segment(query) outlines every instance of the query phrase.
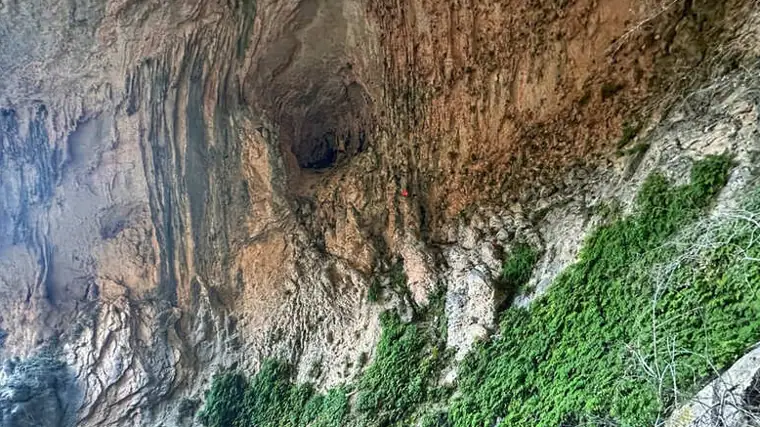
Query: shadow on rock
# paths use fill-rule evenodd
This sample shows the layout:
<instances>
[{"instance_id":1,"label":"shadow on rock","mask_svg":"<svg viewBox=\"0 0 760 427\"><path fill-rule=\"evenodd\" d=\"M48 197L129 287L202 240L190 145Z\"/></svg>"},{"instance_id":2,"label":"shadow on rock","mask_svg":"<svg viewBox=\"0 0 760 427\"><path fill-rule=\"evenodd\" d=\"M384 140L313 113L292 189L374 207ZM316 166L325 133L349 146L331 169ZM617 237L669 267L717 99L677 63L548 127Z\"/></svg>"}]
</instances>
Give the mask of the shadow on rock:
<instances>
[{"instance_id":1,"label":"shadow on rock","mask_svg":"<svg viewBox=\"0 0 760 427\"><path fill-rule=\"evenodd\" d=\"M76 410L80 394L72 371L66 364L47 354L40 354L22 360L17 358L6 361L0 374L0 427L67 427L74 426L76 418Z\"/></svg>"}]
</instances>

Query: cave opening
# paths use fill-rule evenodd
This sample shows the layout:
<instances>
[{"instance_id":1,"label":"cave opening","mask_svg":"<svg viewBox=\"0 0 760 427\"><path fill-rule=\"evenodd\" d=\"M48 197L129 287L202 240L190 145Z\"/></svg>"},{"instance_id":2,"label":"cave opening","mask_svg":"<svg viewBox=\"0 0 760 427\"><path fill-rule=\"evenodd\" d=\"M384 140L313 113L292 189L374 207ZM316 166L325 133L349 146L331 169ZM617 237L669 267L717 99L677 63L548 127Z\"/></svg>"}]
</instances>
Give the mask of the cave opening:
<instances>
[{"instance_id":1,"label":"cave opening","mask_svg":"<svg viewBox=\"0 0 760 427\"><path fill-rule=\"evenodd\" d=\"M329 130L322 135L300 140L300 143L293 146L292 151L296 158L301 169L317 171L323 171L332 168L341 164L365 149L366 145L366 133L362 130L352 133L351 131L342 133L334 130Z\"/></svg>"},{"instance_id":2,"label":"cave opening","mask_svg":"<svg viewBox=\"0 0 760 427\"><path fill-rule=\"evenodd\" d=\"M269 86L256 101L263 111L272 117L279 130L280 141L283 152L289 152L290 164L304 172L322 173L346 164L355 156L365 150L370 143L370 138L373 121L373 103L367 90L350 71L351 67L343 67L336 73L324 75L322 79L317 79L315 74L325 74L309 68L300 70L299 76L305 78L283 80Z\"/></svg>"},{"instance_id":3,"label":"cave opening","mask_svg":"<svg viewBox=\"0 0 760 427\"><path fill-rule=\"evenodd\" d=\"M306 141L305 145L307 146L306 152L298 151L294 153L301 168L308 169L320 170L328 168L334 165L337 160L339 147L336 141L336 137L334 132L330 132L317 139L312 142Z\"/></svg>"},{"instance_id":4,"label":"cave opening","mask_svg":"<svg viewBox=\"0 0 760 427\"><path fill-rule=\"evenodd\" d=\"M368 142L367 128L369 123L369 106L368 97L362 87L355 82L342 87L340 91L321 91L315 102L306 104L299 114L289 114L283 123L284 137L301 170L308 172L323 172L344 165L352 158L366 149Z\"/></svg>"},{"instance_id":5,"label":"cave opening","mask_svg":"<svg viewBox=\"0 0 760 427\"><path fill-rule=\"evenodd\" d=\"M264 113L277 127L282 151L287 160L288 166L306 173L323 173L347 165L353 157L367 148L370 144L374 121L374 100L377 96L380 66L373 45L375 37L366 25L358 25L366 21L361 3L355 0L342 0L331 2L321 2L306 0L293 14L287 31L276 35L259 51L247 72L242 93L247 104Z\"/></svg>"}]
</instances>

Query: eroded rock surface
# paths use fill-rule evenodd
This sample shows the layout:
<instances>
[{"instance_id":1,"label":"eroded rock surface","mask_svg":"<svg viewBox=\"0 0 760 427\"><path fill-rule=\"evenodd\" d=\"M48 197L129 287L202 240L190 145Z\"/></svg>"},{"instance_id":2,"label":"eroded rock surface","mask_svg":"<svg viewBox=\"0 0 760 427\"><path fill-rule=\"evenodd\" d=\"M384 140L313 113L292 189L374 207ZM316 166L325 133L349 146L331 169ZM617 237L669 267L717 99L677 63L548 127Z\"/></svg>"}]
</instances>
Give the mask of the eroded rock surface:
<instances>
[{"instance_id":1,"label":"eroded rock surface","mask_svg":"<svg viewBox=\"0 0 760 427\"><path fill-rule=\"evenodd\" d=\"M66 364L50 356L38 355L25 360L11 359L5 361L0 382L0 425L10 427L21 427L71 425L75 421L78 401L81 397L81 393L72 374Z\"/></svg>"},{"instance_id":2,"label":"eroded rock surface","mask_svg":"<svg viewBox=\"0 0 760 427\"><path fill-rule=\"evenodd\" d=\"M698 392L687 404L675 411L665 425L669 427L712 427L716 426L735 427L748 427L760 425L760 404L758 397L760 390L760 350L755 348L739 360L726 372L721 374L706 387Z\"/></svg>"},{"instance_id":3,"label":"eroded rock surface","mask_svg":"<svg viewBox=\"0 0 760 427\"><path fill-rule=\"evenodd\" d=\"M75 421L58 417L58 425L103 426L192 426L192 413L211 375L224 366L253 371L265 357L275 356L297 364L299 380L330 386L357 374L360 356L373 353L383 304L370 303L366 296L373 279L387 274L396 258L402 258L413 305L424 305L433 288L446 285L450 345L463 354L475 338L492 330L499 297L492 288L504 252L518 238L537 243L545 254L531 286L539 293L574 256L583 234L600 219L588 211L599 199L626 198L650 169L717 150L731 140L745 151L757 137L742 120L756 120L757 100L721 101L715 108L733 108L699 137L695 125L655 127L652 148L641 156L618 156L613 152L626 120L642 121L667 90L684 87L683 68L710 74L714 55L731 55L736 64L748 64L757 28L751 18L752 2L676 2L656 15L634 0L576 1L559 8L555 1L499 2L261 0L205 1L82 0L52 2L0 1L0 307L0 327L4 332L3 358L33 355L38 347L56 342L77 384ZM6 386L1 402L21 402ZM756 82L744 83L739 98L755 90ZM459 214L470 205L476 213L465 222Z\"/></svg>"}]
</instances>

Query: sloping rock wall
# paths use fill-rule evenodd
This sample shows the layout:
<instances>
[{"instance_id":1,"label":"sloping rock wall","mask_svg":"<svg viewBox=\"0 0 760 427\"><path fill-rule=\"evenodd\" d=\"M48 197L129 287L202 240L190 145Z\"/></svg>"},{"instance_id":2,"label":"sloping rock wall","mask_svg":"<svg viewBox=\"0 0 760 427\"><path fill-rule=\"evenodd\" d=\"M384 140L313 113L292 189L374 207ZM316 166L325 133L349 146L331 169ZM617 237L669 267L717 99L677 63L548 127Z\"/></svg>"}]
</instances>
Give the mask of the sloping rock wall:
<instances>
[{"instance_id":1,"label":"sloping rock wall","mask_svg":"<svg viewBox=\"0 0 760 427\"><path fill-rule=\"evenodd\" d=\"M567 201L619 165L611 153L626 120L645 121L646 113L667 91L684 86L682 69L713 71L709 58L726 53L742 65L747 45L718 50L723 42L752 32L743 26L749 2L672 2L661 10L630 1L434 2L236 0L232 1L76 0L72 1L0 1L0 297L1 358L34 355L39 347L56 347L76 381L77 426L191 425L190 414L213 372L225 366L253 371L264 357L276 356L297 364L299 379L329 386L354 376L376 342L383 305L423 305L438 284L448 285L452 346L463 349L494 322L489 290L503 252L516 237L532 239L548 249L536 289L574 257L575 246L589 226L588 203ZM397 259L403 259L411 298L370 303L366 295L374 279L388 275ZM618 175L622 181L650 169L649 154ZM470 205L480 213L467 224L456 219Z\"/></svg>"}]
</instances>

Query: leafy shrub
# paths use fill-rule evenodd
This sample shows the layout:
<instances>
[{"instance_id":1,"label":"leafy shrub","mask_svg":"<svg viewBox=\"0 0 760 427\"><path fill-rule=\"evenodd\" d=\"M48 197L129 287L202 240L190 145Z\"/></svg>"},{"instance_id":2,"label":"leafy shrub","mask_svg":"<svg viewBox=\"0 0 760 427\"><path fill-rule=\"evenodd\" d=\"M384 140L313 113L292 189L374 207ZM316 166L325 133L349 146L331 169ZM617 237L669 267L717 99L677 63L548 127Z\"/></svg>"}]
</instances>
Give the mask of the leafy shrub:
<instances>
[{"instance_id":1,"label":"leafy shrub","mask_svg":"<svg viewBox=\"0 0 760 427\"><path fill-rule=\"evenodd\" d=\"M199 416L200 423L208 427L251 427L292 426L337 427L342 425L342 421L348 410L348 401L345 391L341 388L332 389L325 395L317 394L310 384L296 385L291 381L292 369L287 363L270 359L264 362L260 370L248 383L240 373L229 373L220 375L214 378L211 389L207 392L205 405Z\"/></svg>"},{"instance_id":2,"label":"leafy shrub","mask_svg":"<svg viewBox=\"0 0 760 427\"><path fill-rule=\"evenodd\" d=\"M339 427L345 425L344 421L348 416L350 408L346 389L342 387L338 387L329 390L326 395L319 395L309 403L312 405L306 409L309 414L305 419L313 420L312 427Z\"/></svg>"},{"instance_id":3,"label":"leafy shrub","mask_svg":"<svg viewBox=\"0 0 760 427\"><path fill-rule=\"evenodd\" d=\"M353 385L335 388L320 395L309 385L293 385L291 367L278 361L267 361L249 383L239 374L225 374L215 378L199 418L206 426L252 427L283 426L395 426L418 425L426 427L475 426L548 427L590 424L629 427L652 425L678 403L738 357L760 337L760 263L745 261L760 258L760 243L755 243L754 228L723 224L708 236L715 245L687 244L705 235L684 232L700 224L696 222L726 183L731 161L725 156L711 156L693 165L690 184L673 188L662 175L651 175L639 191L633 215L603 225L585 241L577 262L562 272L545 295L528 308L511 308L502 314L499 339L479 344L460 365L457 392L447 412L439 410L449 399L449 392L434 385L446 357L443 346L446 330L442 293L433 296L428 310L418 314L415 323L405 323L393 312L384 313L381 319L383 329L373 362ZM528 246L518 246L503 267L502 282L517 288L527 282L538 255ZM760 191L756 192L745 207L760 216ZM393 273L392 288L398 288L404 278L402 266ZM669 266L666 283L656 273L664 265ZM688 243L673 246L675 235ZM674 375L664 382L661 372ZM348 394L355 395L353 407Z\"/></svg>"},{"instance_id":4,"label":"leafy shrub","mask_svg":"<svg viewBox=\"0 0 760 427\"><path fill-rule=\"evenodd\" d=\"M239 427L245 425L242 420L243 410L243 400L246 388L246 381L243 375L239 373L225 373L214 377L212 383L211 387L206 393L204 406L198 416L199 421L205 426L210 427Z\"/></svg>"},{"instance_id":5,"label":"leafy shrub","mask_svg":"<svg viewBox=\"0 0 760 427\"><path fill-rule=\"evenodd\" d=\"M310 384L297 385L292 382L293 373L291 365L275 360L266 360L259 371L248 383L240 373L227 373L215 377L206 396L206 401L198 419L207 427L254 427L286 426L337 427L345 425L385 426L403 425L422 403L438 397L434 384L442 362L441 341L435 339L437 323L404 323L395 312L385 312L381 320L383 328L375 359L356 384L356 412L359 419L352 419L347 391L343 386L331 389L324 394L317 393ZM440 321L440 315L431 320Z\"/></svg>"},{"instance_id":6,"label":"leafy shrub","mask_svg":"<svg viewBox=\"0 0 760 427\"><path fill-rule=\"evenodd\" d=\"M450 420L454 426L490 426L498 421L500 426L533 427L613 422L621 427L651 425L676 402L677 390L646 373L665 369L665 359L674 370L679 390L694 390L711 376L711 363L721 369L741 355L748 345L760 339L760 267L746 262L719 244L701 259L701 268L685 264L674 272L678 283L687 285L659 288L653 285L651 271L657 265L677 255L663 243L695 220L725 184L731 162L726 156L713 156L694 164L690 184L673 189L661 175L652 175L640 190L634 215L599 228L584 244L577 263L566 269L554 282L546 295L527 309L513 308L505 312L501 320L501 338L476 347L459 368L459 396L451 403Z\"/></svg>"},{"instance_id":7,"label":"leafy shrub","mask_svg":"<svg viewBox=\"0 0 760 427\"><path fill-rule=\"evenodd\" d=\"M533 269L538 259L538 252L528 244L522 242L517 244L510 255L503 264L499 282L500 287L509 294L513 294L520 290L529 280Z\"/></svg>"},{"instance_id":8,"label":"leafy shrub","mask_svg":"<svg viewBox=\"0 0 760 427\"><path fill-rule=\"evenodd\" d=\"M427 414L422 418L419 424L420 427L451 427L448 417L448 413L444 411L438 411Z\"/></svg>"},{"instance_id":9,"label":"leafy shrub","mask_svg":"<svg viewBox=\"0 0 760 427\"><path fill-rule=\"evenodd\" d=\"M357 385L358 394L355 407L366 421L372 421L371 425L394 425L403 421L413 413L418 405L427 401L440 369L441 352L438 347L430 345L430 337L426 336L426 329L417 324L403 323L395 312L384 312L381 319L383 329L375 359L362 376Z\"/></svg>"}]
</instances>

